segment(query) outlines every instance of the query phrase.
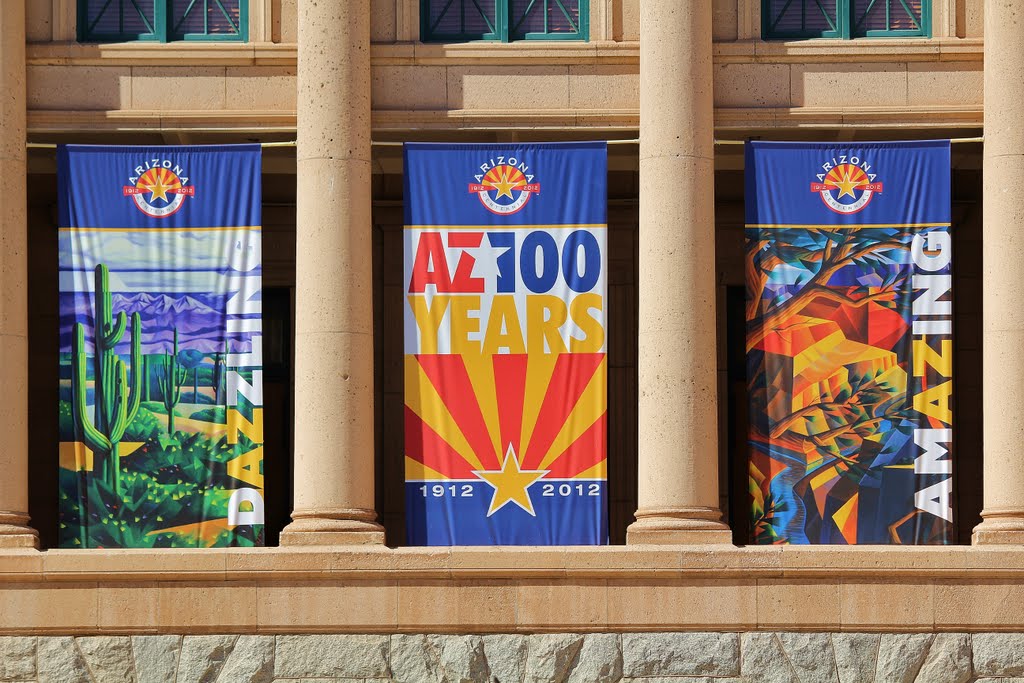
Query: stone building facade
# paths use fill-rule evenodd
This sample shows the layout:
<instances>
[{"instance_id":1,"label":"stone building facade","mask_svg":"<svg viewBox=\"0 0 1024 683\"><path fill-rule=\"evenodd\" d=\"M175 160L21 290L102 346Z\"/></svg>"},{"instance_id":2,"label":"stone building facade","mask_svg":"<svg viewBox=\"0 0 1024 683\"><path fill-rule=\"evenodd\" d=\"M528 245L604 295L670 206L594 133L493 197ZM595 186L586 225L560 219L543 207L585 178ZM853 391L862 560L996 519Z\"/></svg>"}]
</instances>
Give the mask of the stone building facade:
<instances>
[{"instance_id":1,"label":"stone building facade","mask_svg":"<svg viewBox=\"0 0 1024 683\"><path fill-rule=\"evenodd\" d=\"M1013 190L1024 165L1024 13L1018 0L931 0L928 36L767 41L762 0L590 0L588 41L422 42L419 0L250 0L245 42L81 42L77 0L0 0L0 549L0 681L270 681L274 680L531 681L931 681L1024 680L1024 462L1019 455L1024 419L1014 408L1024 385L1021 202ZM744 545L744 478L735 472L743 441L743 397L733 372L734 302L742 287L742 146L727 143L752 138L838 141L962 137L953 154L958 435L955 479L958 545L946 547L757 547ZM54 143L292 142L264 150L265 315L279 340L267 346L266 435L269 548L180 551L55 550L56 456L39 435L55 434L56 202ZM609 139L610 289L609 458L613 546L598 548L404 548L400 489L401 433L401 153L402 140L502 142Z\"/></svg>"}]
</instances>

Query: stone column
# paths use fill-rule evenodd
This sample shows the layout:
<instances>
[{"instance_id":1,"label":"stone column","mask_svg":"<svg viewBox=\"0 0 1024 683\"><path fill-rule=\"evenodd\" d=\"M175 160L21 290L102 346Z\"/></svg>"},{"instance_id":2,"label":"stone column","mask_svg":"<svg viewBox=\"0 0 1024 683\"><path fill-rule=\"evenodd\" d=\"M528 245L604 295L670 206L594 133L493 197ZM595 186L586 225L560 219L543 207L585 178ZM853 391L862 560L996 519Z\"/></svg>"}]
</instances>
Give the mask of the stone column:
<instances>
[{"instance_id":1,"label":"stone column","mask_svg":"<svg viewBox=\"0 0 1024 683\"><path fill-rule=\"evenodd\" d=\"M294 520L282 533L281 545L329 545L385 542L374 508L374 448L371 191L370 0L300 0L298 4L297 242L296 271Z\"/></svg>"},{"instance_id":2,"label":"stone column","mask_svg":"<svg viewBox=\"0 0 1024 683\"><path fill-rule=\"evenodd\" d=\"M1024 439L1024 417L1017 409L1024 397L1024 232L1024 207L1008 179L1024 174L1024 129L1019 122L1024 103L1024 66L1020 60L1024 50L1024 19L1019 0L986 0L984 11L985 28L983 202L983 358L984 462L982 523L974 529L974 544L1024 544L1024 458L1020 449Z\"/></svg>"},{"instance_id":3,"label":"stone column","mask_svg":"<svg viewBox=\"0 0 1024 683\"><path fill-rule=\"evenodd\" d=\"M640 172L639 329L639 508L626 536L629 544L731 543L731 530L720 521L718 476L715 234L714 230L714 169L711 0L641 0Z\"/></svg>"},{"instance_id":4,"label":"stone column","mask_svg":"<svg viewBox=\"0 0 1024 683\"><path fill-rule=\"evenodd\" d=\"M0 384L3 392L0 405L0 547L37 547L37 532L28 526L28 346L27 291L28 269L27 259L26 156L26 135L25 0L4 0L0 5Z\"/></svg>"}]
</instances>

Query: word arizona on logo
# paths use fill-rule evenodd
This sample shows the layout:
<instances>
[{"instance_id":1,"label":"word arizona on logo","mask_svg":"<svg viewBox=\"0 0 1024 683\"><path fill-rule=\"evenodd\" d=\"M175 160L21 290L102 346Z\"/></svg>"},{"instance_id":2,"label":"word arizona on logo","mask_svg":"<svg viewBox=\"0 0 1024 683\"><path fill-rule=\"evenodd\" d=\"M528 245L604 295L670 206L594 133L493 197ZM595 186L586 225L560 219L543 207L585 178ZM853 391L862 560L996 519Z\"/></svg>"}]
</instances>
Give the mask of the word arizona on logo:
<instances>
[{"instance_id":1,"label":"word arizona on logo","mask_svg":"<svg viewBox=\"0 0 1024 683\"><path fill-rule=\"evenodd\" d=\"M174 214L182 207L185 197L195 197L195 186L186 186L189 179L184 173L182 167L167 159L151 159L133 169L133 174L128 178L129 185L123 186L123 195L132 197L138 209L148 216L155 218L164 218Z\"/></svg>"},{"instance_id":2,"label":"word arizona on logo","mask_svg":"<svg viewBox=\"0 0 1024 683\"><path fill-rule=\"evenodd\" d=\"M872 173L872 166L856 156L839 155L822 164L822 172L816 175L818 182L811 182L811 192L818 193L825 204L832 211L842 214L852 214L863 210L870 202L874 194L882 192L883 186L882 182L875 182L876 174Z\"/></svg>"},{"instance_id":3,"label":"word arizona on logo","mask_svg":"<svg viewBox=\"0 0 1024 683\"><path fill-rule=\"evenodd\" d=\"M532 195L540 193L540 183L533 183L534 176L529 174L529 167L514 157L499 156L480 165L480 172L474 176L476 182L469 185L469 193L477 195L482 205L490 212L499 215L512 215L523 209L529 201Z\"/></svg>"}]
</instances>

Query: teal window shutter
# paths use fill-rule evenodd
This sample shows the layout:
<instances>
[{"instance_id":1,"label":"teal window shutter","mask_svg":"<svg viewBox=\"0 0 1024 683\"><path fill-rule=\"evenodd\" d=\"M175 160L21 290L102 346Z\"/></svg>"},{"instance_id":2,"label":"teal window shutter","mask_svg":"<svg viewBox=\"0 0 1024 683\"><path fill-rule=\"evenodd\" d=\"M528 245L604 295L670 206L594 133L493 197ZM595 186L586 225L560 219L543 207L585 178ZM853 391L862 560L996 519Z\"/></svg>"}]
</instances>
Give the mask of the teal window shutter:
<instances>
[{"instance_id":1,"label":"teal window shutter","mask_svg":"<svg viewBox=\"0 0 1024 683\"><path fill-rule=\"evenodd\" d=\"M248 2L241 0L171 0L168 22L172 40L190 40L247 41L248 25Z\"/></svg>"},{"instance_id":2,"label":"teal window shutter","mask_svg":"<svg viewBox=\"0 0 1024 683\"><path fill-rule=\"evenodd\" d=\"M846 38L870 37L931 37L931 0L762 0L762 35L767 39Z\"/></svg>"},{"instance_id":3,"label":"teal window shutter","mask_svg":"<svg viewBox=\"0 0 1024 683\"><path fill-rule=\"evenodd\" d=\"M509 8L509 34L512 39L587 40L589 31L589 14L586 0L508 0Z\"/></svg>"},{"instance_id":4,"label":"teal window shutter","mask_svg":"<svg viewBox=\"0 0 1024 683\"><path fill-rule=\"evenodd\" d=\"M163 0L78 0L78 39L83 42L159 41L163 39L163 34L159 32L158 17L162 10Z\"/></svg>"},{"instance_id":5,"label":"teal window shutter","mask_svg":"<svg viewBox=\"0 0 1024 683\"><path fill-rule=\"evenodd\" d=\"M421 36L424 41L439 41L452 42L472 40L501 40L503 23L499 21L499 0L423 0L421 11Z\"/></svg>"},{"instance_id":6,"label":"teal window shutter","mask_svg":"<svg viewBox=\"0 0 1024 683\"><path fill-rule=\"evenodd\" d=\"M78 39L82 42L167 41L171 40L248 41L248 0L78 0Z\"/></svg>"},{"instance_id":7,"label":"teal window shutter","mask_svg":"<svg viewBox=\"0 0 1024 683\"><path fill-rule=\"evenodd\" d=\"M763 36L768 39L839 38L848 37L846 17L847 0L764 0L762 10Z\"/></svg>"},{"instance_id":8,"label":"teal window shutter","mask_svg":"<svg viewBox=\"0 0 1024 683\"><path fill-rule=\"evenodd\" d=\"M856 0L852 31L855 36L881 37L922 36L930 37L930 2L926 0Z\"/></svg>"},{"instance_id":9,"label":"teal window shutter","mask_svg":"<svg viewBox=\"0 0 1024 683\"><path fill-rule=\"evenodd\" d=\"M434 41L452 42L474 40L489 40L502 41L530 39L563 40L589 40L589 0L421 0L421 39L427 42Z\"/></svg>"}]
</instances>

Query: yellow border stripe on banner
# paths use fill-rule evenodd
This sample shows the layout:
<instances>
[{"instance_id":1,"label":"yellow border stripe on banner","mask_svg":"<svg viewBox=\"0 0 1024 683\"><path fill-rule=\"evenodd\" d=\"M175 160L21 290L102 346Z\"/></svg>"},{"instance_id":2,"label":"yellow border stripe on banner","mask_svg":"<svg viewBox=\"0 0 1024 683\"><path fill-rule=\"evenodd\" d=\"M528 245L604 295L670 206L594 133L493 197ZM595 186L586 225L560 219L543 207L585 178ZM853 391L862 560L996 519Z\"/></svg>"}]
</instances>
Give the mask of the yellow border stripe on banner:
<instances>
[{"instance_id":1,"label":"yellow border stripe on banner","mask_svg":"<svg viewBox=\"0 0 1024 683\"><path fill-rule=\"evenodd\" d=\"M607 229L607 224L541 224L519 225L504 225L489 224L485 225L405 225L404 230L429 230L433 231L468 230L480 231L485 230L536 230L559 229Z\"/></svg>"},{"instance_id":2,"label":"yellow border stripe on banner","mask_svg":"<svg viewBox=\"0 0 1024 683\"><path fill-rule=\"evenodd\" d=\"M586 470L574 476L573 479L607 479L607 460L605 459Z\"/></svg>"},{"instance_id":3,"label":"yellow border stripe on banner","mask_svg":"<svg viewBox=\"0 0 1024 683\"><path fill-rule=\"evenodd\" d=\"M745 229L827 229L831 230L854 229L889 228L914 228L937 227L950 227L952 222L942 222L938 223L910 223L902 224L892 223L870 224L843 225L839 224L745 224Z\"/></svg>"},{"instance_id":4,"label":"yellow border stripe on banner","mask_svg":"<svg viewBox=\"0 0 1024 683\"><path fill-rule=\"evenodd\" d=\"M449 477L406 455L405 458L405 475L407 481L412 481L429 480L433 481L438 480L449 480Z\"/></svg>"},{"instance_id":5,"label":"yellow border stripe on banner","mask_svg":"<svg viewBox=\"0 0 1024 683\"><path fill-rule=\"evenodd\" d=\"M225 232L243 230L261 230L261 226L234 226L232 227L160 227L156 228L146 227L62 227L58 228L59 231L70 232L123 232L127 231L150 232L195 232L208 231Z\"/></svg>"}]
</instances>

